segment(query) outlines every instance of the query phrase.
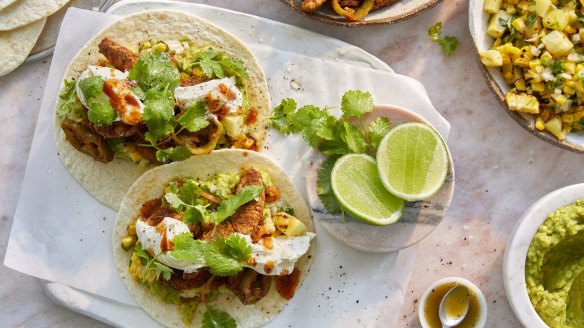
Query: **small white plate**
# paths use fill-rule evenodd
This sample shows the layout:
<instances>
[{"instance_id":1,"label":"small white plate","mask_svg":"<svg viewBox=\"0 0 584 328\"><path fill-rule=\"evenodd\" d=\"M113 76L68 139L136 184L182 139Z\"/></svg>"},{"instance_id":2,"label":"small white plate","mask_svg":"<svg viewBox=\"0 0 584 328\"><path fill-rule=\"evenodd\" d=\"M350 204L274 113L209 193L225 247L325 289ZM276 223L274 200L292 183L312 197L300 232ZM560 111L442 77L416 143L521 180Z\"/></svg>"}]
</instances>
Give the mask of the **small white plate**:
<instances>
[{"instance_id":1,"label":"small white plate","mask_svg":"<svg viewBox=\"0 0 584 328\"><path fill-rule=\"evenodd\" d=\"M576 184L553 191L541 198L537 201L525 212L512 232L512 237L507 246L505 251L503 263L503 277L506 294L510 304L515 314L523 325L530 328L546 328L548 327L538 315L532 305L527 292L525 277L525 265L528 248L534 235L550 213L563 206L568 205L580 199L584 198L584 184Z\"/></svg>"},{"instance_id":2,"label":"small white plate","mask_svg":"<svg viewBox=\"0 0 584 328\"><path fill-rule=\"evenodd\" d=\"M360 250L372 252L389 252L402 249L413 245L422 240L436 228L446 214L453 195L455 178L453 162L449 152L449 171L444 184L439 192L425 201L406 202L402 217L395 223L384 226L377 226L366 224L345 213L345 221L341 215L332 214L325 209L318 196L316 189L317 173L324 159L323 155L319 151L314 151L311 157L311 162L306 174L306 185L309 204L314 214L319 220L324 229L337 240L349 246ZM364 115L364 125L378 117L388 117L393 126L407 122L418 122L432 125L421 116L405 108L392 105L377 105L375 111Z\"/></svg>"}]
</instances>

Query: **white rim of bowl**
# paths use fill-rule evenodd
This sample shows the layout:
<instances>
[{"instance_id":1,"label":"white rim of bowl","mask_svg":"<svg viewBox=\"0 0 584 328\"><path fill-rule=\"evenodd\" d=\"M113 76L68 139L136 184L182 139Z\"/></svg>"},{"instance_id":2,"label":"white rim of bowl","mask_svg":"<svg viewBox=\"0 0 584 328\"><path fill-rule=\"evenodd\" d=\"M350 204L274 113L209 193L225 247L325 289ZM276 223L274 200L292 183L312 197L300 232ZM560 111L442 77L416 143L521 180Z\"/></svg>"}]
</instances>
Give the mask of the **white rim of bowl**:
<instances>
[{"instance_id":1,"label":"white rim of bowl","mask_svg":"<svg viewBox=\"0 0 584 328\"><path fill-rule=\"evenodd\" d=\"M539 199L528 208L519 220L512 233L512 236L505 250L503 262L503 279L505 291L509 302L512 309L519 320L525 327L542 328L548 327L536 312L528 296L525 278L525 263L528 250L534 235L550 213L563 206L568 205L580 199L584 199L584 183L564 187L551 192Z\"/></svg>"},{"instance_id":2,"label":"white rim of bowl","mask_svg":"<svg viewBox=\"0 0 584 328\"><path fill-rule=\"evenodd\" d=\"M431 328L427 323L424 314L424 308L429 295L433 289L441 285L454 282L463 285L467 287L476 295L480 305L480 311L479 318L475 326L476 328L480 328L484 327L486 322L488 311L487 303L485 298L482 292L475 284L468 280L464 278L458 277L447 277L438 280L432 283L424 292L420 300L418 307L418 312L419 320L423 328Z\"/></svg>"}]
</instances>

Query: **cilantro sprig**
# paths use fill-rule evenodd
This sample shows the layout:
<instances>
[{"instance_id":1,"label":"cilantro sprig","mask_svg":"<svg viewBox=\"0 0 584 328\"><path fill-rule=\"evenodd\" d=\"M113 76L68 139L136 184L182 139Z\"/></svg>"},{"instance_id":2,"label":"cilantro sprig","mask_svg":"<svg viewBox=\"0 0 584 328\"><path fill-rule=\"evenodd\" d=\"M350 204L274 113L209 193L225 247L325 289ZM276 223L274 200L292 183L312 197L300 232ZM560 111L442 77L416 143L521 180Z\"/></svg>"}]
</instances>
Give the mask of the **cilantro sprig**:
<instances>
[{"instance_id":1,"label":"cilantro sprig","mask_svg":"<svg viewBox=\"0 0 584 328\"><path fill-rule=\"evenodd\" d=\"M156 281L160 278L161 274L165 280L170 280L173 270L169 267L164 264L157 261L157 256L151 257L143 250L140 243L137 243L135 247L134 252L138 257L142 259L146 262L144 270L141 277L142 281L145 281L147 275L150 271L154 270Z\"/></svg>"},{"instance_id":2,"label":"cilantro sprig","mask_svg":"<svg viewBox=\"0 0 584 328\"><path fill-rule=\"evenodd\" d=\"M330 113L330 108L322 108L312 105L308 105L298 108L298 104L292 99L283 99L279 105L274 109L274 114L271 118L272 127L284 134L299 133L310 146L319 150L328 157L323 163L318 173L317 186L317 192L321 201L327 210L334 214L342 213L342 209L332 190L330 179L331 172L337 158L343 155L353 153L374 153L381 140L389 131L391 124L389 118L381 117L373 120L366 126L363 119L364 115L374 110L375 106L370 93L357 90L349 90L342 96L340 109L342 114L340 119Z\"/></svg>"},{"instance_id":3,"label":"cilantro sprig","mask_svg":"<svg viewBox=\"0 0 584 328\"><path fill-rule=\"evenodd\" d=\"M318 149L326 155L342 155L352 153L362 153L373 150L378 142L379 128L377 124L366 127L363 122L363 115L374 110L373 100L370 93L357 90L350 90L343 95L340 108L342 113L340 119L330 114L330 108L322 108L312 105L307 105L299 108L296 102L292 99L284 99L274 110L274 114L270 119L273 127L284 134L301 133L305 141L311 146ZM351 120L357 120L357 125L352 124Z\"/></svg>"},{"instance_id":4,"label":"cilantro sprig","mask_svg":"<svg viewBox=\"0 0 584 328\"><path fill-rule=\"evenodd\" d=\"M452 55L458 46L459 45L459 41L456 37L448 35L443 38L442 39L441 34L442 22L438 22L434 25L428 29L428 34L433 42L437 43L441 46L442 50L445 55Z\"/></svg>"},{"instance_id":5,"label":"cilantro sprig","mask_svg":"<svg viewBox=\"0 0 584 328\"><path fill-rule=\"evenodd\" d=\"M174 237L172 240L174 247L170 252L171 256L177 259L185 261L198 261L203 263L211 273L217 276L229 276L234 275L243 269L243 265L251 255L252 249L244 237L238 234L231 234L225 239L218 237L214 241L194 240L191 233L183 233Z\"/></svg>"},{"instance_id":6,"label":"cilantro sprig","mask_svg":"<svg viewBox=\"0 0 584 328\"><path fill-rule=\"evenodd\" d=\"M186 63L192 68L199 67L208 78L223 78L228 75L233 75L240 81L248 79L248 75L242 60L229 58L224 52L219 51L209 48L204 48L192 53L192 59Z\"/></svg>"},{"instance_id":7,"label":"cilantro sprig","mask_svg":"<svg viewBox=\"0 0 584 328\"><path fill-rule=\"evenodd\" d=\"M215 212L211 212L207 210L208 205L204 205L200 200L199 196L200 192L200 187L189 181L185 181L179 189L176 185L171 186L171 191L165 194L164 198L173 209L182 212L182 216L185 223L190 224L195 224L204 222L208 222L212 223L216 226L231 216L243 205L258 197L264 190L264 186L260 184L247 186L238 191L236 194L221 200Z\"/></svg>"},{"instance_id":8,"label":"cilantro sprig","mask_svg":"<svg viewBox=\"0 0 584 328\"><path fill-rule=\"evenodd\" d=\"M57 110L57 115L61 118L63 118L73 111L75 107L81 105L81 104L77 97L76 92L76 81L72 80L64 80L65 87L65 91L59 95L60 100L61 99L65 101L61 105Z\"/></svg>"}]
</instances>

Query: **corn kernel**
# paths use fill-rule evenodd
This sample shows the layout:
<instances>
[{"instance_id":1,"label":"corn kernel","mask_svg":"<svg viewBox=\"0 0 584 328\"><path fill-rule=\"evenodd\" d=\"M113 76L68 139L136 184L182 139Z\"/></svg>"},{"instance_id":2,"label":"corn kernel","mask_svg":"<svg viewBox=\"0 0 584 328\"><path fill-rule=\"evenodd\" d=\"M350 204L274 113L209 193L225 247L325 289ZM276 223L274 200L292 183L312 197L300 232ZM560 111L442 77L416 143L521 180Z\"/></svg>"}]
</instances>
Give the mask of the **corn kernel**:
<instances>
[{"instance_id":1,"label":"corn kernel","mask_svg":"<svg viewBox=\"0 0 584 328\"><path fill-rule=\"evenodd\" d=\"M540 114L540 116L544 121L544 122L548 120L550 118L551 114L549 111L545 110Z\"/></svg>"},{"instance_id":2,"label":"corn kernel","mask_svg":"<svg viewBox=\"0 0 584 328\"><path fill-rule=\"evenodd\" d=\"M532 68L534 68L540 66L541 64L540 60L536 58L537 59L532 59L529 63L529 67Z\"/></svg>"},{"instance_id":3,"label":"corn kernel","mask_svg":"<svg viewBox=\"0 0 584 328\"><path fill-rule=\"evenodd\" d=\"M567 25L564 29L563 31L566 33L571 35L577 33L575 32L579 32L578 31L575 27L571 25Z\"/></svg>"},{"instance_id":4,"label":"corn kernel","mask_svg":"<svg viewBox=\"0 0 584 328\"><path fill-rule=\"evenodd\" d=\"M168 50L167 49L167 48L166 44L162 43L159 43L153 46L153 50L164 51Z\"/></svg>"},{"instance_id":5,"label":"corn kernel","mask_svg":"<svg viewBox=\"0 0 584 328\"><path fill-rule=\"evenodd\" d=\"M573 115L569 114L562 114L561 119L562 117L562 122L567 123L573 123L574 119L573 121Z\"/></svg>"},{"instance_id":6,"label":"corn kernel","mask_svg":"<svg viewBox=\"0 0 584 328\"><path fill-rule=\"evenodd\" d=\"M566 61L564 64L564 72L571 75L574 74L575 74L576 68L576 63L571 61Z\"/></svg>"},{"instance_id":7,"label":"corn kernel","mask_svg":"<svg viewBox=\"0 0 584 328\"><path fill-rule=\"evenodd\" d=\"M152 44L148 41L144 43L142 47L143 50L151 48L152 45L150 45Z\"/></svg>"},{"instance_id":8,"label":"corn kernel","mask_svg":"<svg viewBox=\"0 0 584 328\"><path fill-rule=\"evenodd\" d=\"M555 101L557 105L561 106L565 105L568 99L563 95L561 94L552 94L551 96Z\"/></svg>"},{"instance_id":9,"label":"corn kernel","mask_svg":"<svg viewBox=\"0 0 584 328\"><path fill-rule=\"evenodd\" d=\"M526 84L524 79L520 79L515 82L515 87L516 87L518 91L525 91L526 89Z\"/></svg>"},{"instance_id":10,"label":"corn kernel","mask_svg":"<svg viewBox=\"0 0 584 328\"><path fill-rule=\"evenodd\" d=\"M506 54L502 54L502 63L503 65L507 65L511 63L511 61L510 57Z\"/></svg>"},{"instance_id":11,"label":"corn kernel","mask_svg":"<svg viewBox=\"0 0 584 328\"><path fill-rule=\"evenodd\" d=\"M522 32L525 30L526 26L525 20L521 17L518 18L514 20L513 19L512 25L517 31Z\"/></svg>"},{"instance_id":12,"label":"corn kernel","mask_svg":"<svg viewBox=\"0 0 584 328\"><path fill-rule=\"evenodd\" d=\"M524 58L518 58L513 61L514 65L525 68L529 67L529 60Z\"/></svg>"},{"instance_id":13,"label":"corn kernel","mask_svg":"<svg viewBox=\"0 0 584 328\"><path fill-rule=\"evenodd\" d=\"M562 91L566 94L571 95L575 94L575 90L576 91L574 88L568 86L564 86L562 89Z\"/></svg>"},{"instance_id":14,"label":"corn kernel","mask_svg":"<svg viewBox=\"0 0 584 328\"><path fill-rule=\"evenodd\" d=\"M535 128L540 131L543 131L545 128L545 123L541 116L538 116L536 119L535 124Z\"/></svg>"},{"instance_id":15,"label":"corn kernel","mask_svg":"<svg viewBox=\"0 0 584 328\"><path fill-rule=\"evenodd\" d=\"M534 91L539 92L543 92L545 89L545 83L543 82L532 82L531 85L531 89Z\"/></svg>"},{"instance_id":16,"label":"corn kernel","mask_svg":"<svg viewBox=\"0 0 584 328\"><path fill-rule=\"evenodd\" d=\"M565 86L567 86L571 88L576 88L578 86L578 82L572 80L568 80L566 81L565 82Z\"/></svg>"}]
</instances>

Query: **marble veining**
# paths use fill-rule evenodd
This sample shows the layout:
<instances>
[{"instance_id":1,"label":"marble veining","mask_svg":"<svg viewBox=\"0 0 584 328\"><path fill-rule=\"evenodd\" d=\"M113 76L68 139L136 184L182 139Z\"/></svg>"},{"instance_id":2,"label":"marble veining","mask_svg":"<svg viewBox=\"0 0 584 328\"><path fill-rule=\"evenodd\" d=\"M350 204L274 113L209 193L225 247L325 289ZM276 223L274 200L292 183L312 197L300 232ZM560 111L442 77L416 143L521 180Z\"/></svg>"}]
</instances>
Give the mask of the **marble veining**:
<instances>
[{"instance_id":1,"label":"marble veining","mask_svg":"<svg viewBox=\"0 0 584 328\"><path fill-rule=\"evenodd\" d=\"M421 15L397 24L354 29L325 25L290 11L285 4L277 1L245 0L207 0L198 2L257 15L295 25L338 38L362 48L389 64L396 72L413 77L424 85L435 107L452 125L448 142L456 168L456 187L450 209L442 222L418 247L417 257L403 308L400 315L399 327L419 327L417 308L423 290L435 280L449 276L459 276L473 281L484 293L490 308L486 327L521 327L506 299L502 279L502 262L504 250L515 223L532 203L552 190L584 180L584 173L579 167L580 155L557 148L538 139L521 128L506 114L488 88L478 67L468 29L468 2L464 0L446 0ZM4 254L24 174L35 123L50 62L49 58L22 67L0 79L0 203L0 253ZM101 323L53 304L43 293L37 280L0 266L0 327L105 327ZM438 45L430 41L426 34L427 28L438 21L443 21L443 33L456 36L462 43L452 56L447 57L442 54Z\"/></svg>"}]
</instances>

